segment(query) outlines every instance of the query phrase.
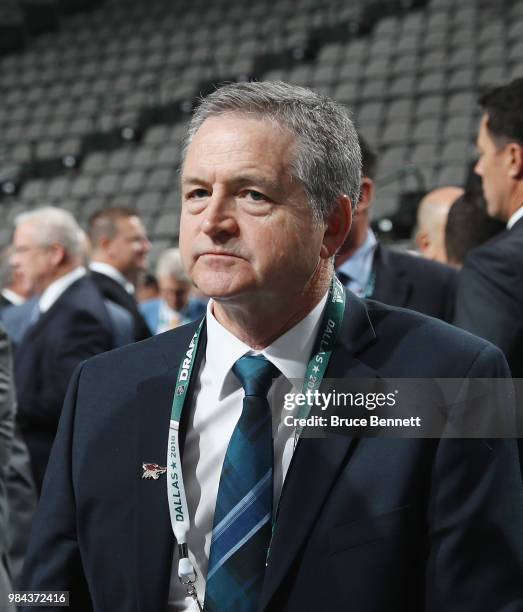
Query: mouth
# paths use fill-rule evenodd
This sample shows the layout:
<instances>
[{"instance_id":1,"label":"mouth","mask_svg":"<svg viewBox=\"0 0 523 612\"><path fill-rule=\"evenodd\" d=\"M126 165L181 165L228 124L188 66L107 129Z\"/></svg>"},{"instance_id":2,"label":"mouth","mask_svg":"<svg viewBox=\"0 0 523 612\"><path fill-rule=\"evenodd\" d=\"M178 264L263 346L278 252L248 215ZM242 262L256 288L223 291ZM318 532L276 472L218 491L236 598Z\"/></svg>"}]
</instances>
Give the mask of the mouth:
<instances>
[{"instance_id":1,"label":"mouth","mask_svg":"<svg viewBox=\"0 0 523 612\"><path fill-rule=\"evenodd\" d=\"M198 257L202 257L223 258L240 258L241 260L241 257L235 253L230 252L226 251L208 251L210 252L205 252L199 255Z\"/></svg>"}]
</instances>

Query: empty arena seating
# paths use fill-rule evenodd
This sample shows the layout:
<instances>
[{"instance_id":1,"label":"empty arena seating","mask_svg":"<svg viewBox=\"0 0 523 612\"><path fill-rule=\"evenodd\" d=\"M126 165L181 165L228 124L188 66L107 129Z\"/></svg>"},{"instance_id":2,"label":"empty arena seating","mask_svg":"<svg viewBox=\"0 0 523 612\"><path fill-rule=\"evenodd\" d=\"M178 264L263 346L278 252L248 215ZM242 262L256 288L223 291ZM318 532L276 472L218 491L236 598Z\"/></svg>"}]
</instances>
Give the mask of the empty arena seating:
<instances>
[{"instance_id":1,"label":"empty arena seating","mask_svg":"<svg viewBox=\"0 0 523 612\"><path fill-rule=\"evenodd\" d=\"M90 12L61 17L59 29L32 37L23 52L7 54L0 58L0 175L2 219L0 247L10 239L7 226L17 212L45 203L64 206L84 222L95 209L117 203L135 206L143 216L157 248L176 242L179 210L178 175L181 141L195 97L214 81L248 78L279 79L315 88L348 105L362 134L380 151L381 164L374 215L390 212L396 207L399 193L407 189L463 182L472 157L478 117L476 98L481 88L523 74L523 5L515 1L462 0L459 5L449 0L433 0L428 3L397 3L371 26L365 3L330 0L320 3L311 0L190 2L165 0L109 0ZM397 181L389 179L400 169L411 166L416 170L399 173ZM366 18L365 29L357 30L363 14Z\"/></svg>"}]
</instances>

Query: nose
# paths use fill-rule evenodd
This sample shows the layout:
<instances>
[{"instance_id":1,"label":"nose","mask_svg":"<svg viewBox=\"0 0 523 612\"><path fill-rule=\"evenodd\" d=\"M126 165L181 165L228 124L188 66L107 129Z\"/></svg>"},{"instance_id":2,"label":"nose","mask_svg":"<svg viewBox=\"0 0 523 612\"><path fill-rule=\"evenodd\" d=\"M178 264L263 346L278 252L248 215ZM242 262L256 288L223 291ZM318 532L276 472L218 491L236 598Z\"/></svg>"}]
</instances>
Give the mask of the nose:
<instances>
[{"instance_id":1,"label":"nose","mask_svg":"<svg viewBox=\"0 0 523 612\"><path fill-rule=\"evenodd\" d=\"M19 260L17 251L13 251L10 255L8 259L9 265L14 268L18 268L20 263Z\"/></svg>"},{"instance_id":2,"label":"nose","mask_svg":"<svg viewBox=\"0 0 523 612\"><path fill-rule=\"evenodd\" d=\"M474 173L478 175L478 176L482 176L481 159L478 159L475 164L474 169Z\"/></svg>"},{"instance_id":3,"label":"nose","mask_svg":"<svg viewBox=\"0 0 523 612\"><path fill-rule=\"evenodd\" d=\"M237 233L238 227L235 214L235 207L234 200L216 189L212 195L203 215L201 226L202 232L213 238L229 236Z\"/></svg>"}]
</instances>

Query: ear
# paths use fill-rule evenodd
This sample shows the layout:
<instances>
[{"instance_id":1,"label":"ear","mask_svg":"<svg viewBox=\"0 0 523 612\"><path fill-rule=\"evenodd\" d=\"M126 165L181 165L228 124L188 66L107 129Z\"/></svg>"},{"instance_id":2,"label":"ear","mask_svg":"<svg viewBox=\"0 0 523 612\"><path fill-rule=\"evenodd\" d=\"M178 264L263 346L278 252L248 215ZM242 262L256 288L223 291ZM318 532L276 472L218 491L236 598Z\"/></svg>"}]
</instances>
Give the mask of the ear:
<instances>
[{"instance_id":1,"label":"ear","mask_svg":"<svg viewBox=\"0 0 523 612\"><path fill-rule=\"evenodd\" d=\"M112 241L112 239L107 236L101 236L98 243L98 247L96 247L102 251L106 251L110 245Z\"/></svg>"},{"instance_id":2,"label":"ear","mask_svg":"<svg viewBox=\"0 0 523 612\"><path fill-rule=\"evenodd\" d=\"M421 253L426 256L430 248L431 244L429 236L426 232L419 231L416 235L415 240L417 246L420 252Z\"/></svg>"},{"instance_id":3,"label":"ear","mask_svg":"<svg viewBox=\"0 0 523 612\"><path fill-rule=\"evenodd\" d=\"M521 179L523 175L523 147L519 143L511 142L507 146L507 156L508 164L509 176L514 179Z\"/></svg>"},{"instance_id":4,"label":"ear","mask_svg":"<svg viewBox=\"0 0 523 612\"><path fill-rule=\"evenodd\" d=\"M346 195L342 195L337 198L335 206L325 222L325 230L320 256L326 259L333 257L344 242L349 232L352 221L352 204L350 198Z\"/></svg>"},{"instance_id":5,"label":"ear","mask_svg":"<svg viewBox=\"0 0 523 612\"><path fill-rule=\"evenodd\" d=\"M363 176L360 191L360 195L356 209L355 215L362 213L368 213L369 206L372 201L374 196L375 186L373 181L369 177Z\"/></svg>"},{"instance_id":6,"label":"ear","mask_svg":"<svg viewBox=\"0 0 523 612\"><path fill-rule=\"evenodd\" d=\"M63 246L59 244L54 244L50 246L51 257L51 261L54 266L58 267L63 264L66 259L67 259L67 255L65 250Z\"/></svg>"}]
</instances>

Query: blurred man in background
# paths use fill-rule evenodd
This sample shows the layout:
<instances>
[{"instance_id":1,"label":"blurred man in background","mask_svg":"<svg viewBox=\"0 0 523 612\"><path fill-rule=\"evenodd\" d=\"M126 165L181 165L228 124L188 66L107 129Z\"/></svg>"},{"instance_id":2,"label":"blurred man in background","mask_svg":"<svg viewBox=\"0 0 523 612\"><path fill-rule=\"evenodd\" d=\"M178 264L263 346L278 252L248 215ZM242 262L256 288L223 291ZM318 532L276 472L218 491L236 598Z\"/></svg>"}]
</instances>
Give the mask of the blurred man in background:
<instances>
[{"instance_id":1,"label":"blurred man in background","mask_svg":"<svg viewBox=\"0 0 523 612\"><path fill-rule=\"evenodd\" d=\"M445 264L447 264L448 260L445 245L445 228L449 211L453 203L463 194L464 190L459 187L449 186L435 189L425 195L418 206L417 221L417 229L415 241L422 256L427 259Z\"/></svg>"},{"instance_id":2,"label":"blurred man in background","mask_svg":"<svg viewBox=\"0 0 523 612\"><path fill-rule=\"evenodd\" d=\"M457 294L455 324L494 343L504 351L514 377L523 377L523 121L522 117L523 99L523 77L506 85L492 89L482 96L479 101L484 111L479 128L477 143L479 158L474 171L481 177L488 215L506 223L506 230L490 241L471 252L465 260L460 276Z\"/></svg>"},{"instance_id":3,"label":"blurred man in background","mask_svg":"<svg viewBox=\"0 0 523 612\"><path fill-rule=\"evenodd\" d=\"M151 272L144 272L139 275L135 293L137 302L140 303L151 300L156 299L160 297L158 282L156 276Z\"/></svg>"},{"instance_id":4,"label":"blurred man in background","mask_svg":"<svg viewBox=\"0 0 523 612\"><path fill-rule=\"evenodd\" d=\"M174 248L164 251L159 257L156 270L156 277L158 282L160 298L147 301L140 305L140 309L149 327L154 334L163 332L190 321L187 315L187 309L189 305L191 283L184 269L179 249Z\"/></svg>"},{"instance_id":5,"label":"blurred man in background","mask_svg":"<svg viewBox=\"0 0 523 612\"><path fill-rule=\"evenodd\" d=\"M360 135L360 142L362 154L362 180L360 196L349 234L336 257L336 268L338 276L344 285L360 296L375 299L391 305L409 308L447 321L451 320L453 312L456 274L450 267L409 254L392 250L379 242L370 227L370 210L374 193L374 181L376 174L378 160L376 154Z\"/></svg>"},{"instance_id":6,"label":"blurred man in background","mask_svg":"<svg viewBox=\"0 0 523 612\"><path fill-rule=\"evenodd\" d=\"M455 324L471 332L489 340L503 350L514 378L523 378L523 123L521 110L523 106L523 77L507 85L491 89L478 100L484 111L480 124L477 139L478 160L474 171L481 177L488 215L506 223L506 230L485 244L472 251L465 260L460 276L457 294ZM520 461L523 474L523 439L519 440ZM523 400L520 396L520 407Z\"/></svg>"},{"instance_id":7,"label":"blurred man in background","mask_svg":"<svg viewBox=\"0 0 523 612\"><path fill-rule=\"evenodd\" d=\"M46 207L19 215L16 219L11 261L15 270L21 275L33 293L38 295L26 330L18 345L15 355L15 378L18 401L18 421L29 449L35 482L40 491L51 447L54 439L68 382L76 365L90 356L113 348L114 342L111 323L102 297L83 266L84 248L81 230L69 212L52 207Z\"/></svg>"},{"instance_id":8,"label":"blurred man in background","mask_svg":"<svg viewBox=\"0 0 523 612\"><path fill-rule=\"evenodd\" d=\"M134 295L138 274L146 269L147 255L150 250L150 244L142 222L134 210L122 207L104 209L94 214L90 219L88 232L91 243L91 265L92 278L104 297L120 305L132 314L134 321L135 340L141 340L151 336L151 332L139 309Z\"/></svg>"}]
</instances>

